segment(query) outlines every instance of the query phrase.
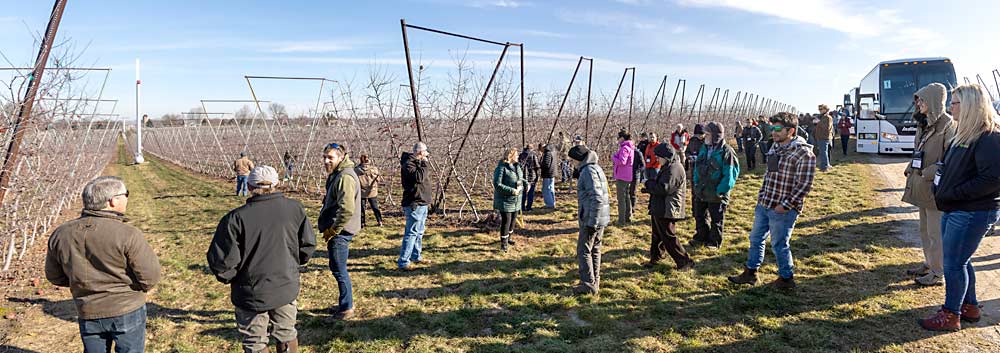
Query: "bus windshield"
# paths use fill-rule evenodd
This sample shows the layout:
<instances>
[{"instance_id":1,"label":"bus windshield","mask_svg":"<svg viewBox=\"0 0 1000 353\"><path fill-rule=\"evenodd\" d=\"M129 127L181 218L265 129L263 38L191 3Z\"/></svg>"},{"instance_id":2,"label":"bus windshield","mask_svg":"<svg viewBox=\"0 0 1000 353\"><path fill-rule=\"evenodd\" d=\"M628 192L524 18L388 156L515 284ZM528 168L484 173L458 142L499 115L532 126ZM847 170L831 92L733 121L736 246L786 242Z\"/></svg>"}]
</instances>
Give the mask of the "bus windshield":
<instances>
[{"instance_id":1,"label":"bus windshield","mask_svg":"<svg viewBox=\"0 0 1000 353\"><path fill-rule=\"evenodd\" d=\"M881 105L883 114L893 114L913 112L913 95L919 88L935 82L943 84L950 89L956 86L957 81L953 67L950 63L935 63L919 65L892 65L882 68L881 77Z\"/></svg>"}]
</instances>

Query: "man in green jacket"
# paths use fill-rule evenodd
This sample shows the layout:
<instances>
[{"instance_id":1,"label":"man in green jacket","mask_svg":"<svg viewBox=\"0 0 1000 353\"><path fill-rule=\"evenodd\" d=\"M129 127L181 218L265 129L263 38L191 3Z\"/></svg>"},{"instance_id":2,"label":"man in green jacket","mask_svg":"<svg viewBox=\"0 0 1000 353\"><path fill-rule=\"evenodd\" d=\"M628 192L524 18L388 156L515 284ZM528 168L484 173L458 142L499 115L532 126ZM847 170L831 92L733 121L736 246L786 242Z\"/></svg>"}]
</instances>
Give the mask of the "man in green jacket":
<instances>
[{"instance_id":1,"label":"man in green jacket","mask_svg":"<svg viewBox=\"0 0 1000 353\"><path fill-rule=\"evenodd\" d=\"M738 160L735 152L725 141L725 135L724 126L717 122L709 122L706 127L709 136L699 152L693 171L693 184L694 196L693 209L696 226L696 233L689 245L694 246L706 245L713 248L721 247L725 215L728 205L730 192L735 185L740 171Z\"/></svg>"},{"instance_id":2,"label":"man in green jacket","mask_svg":"<svg viewBox=\"0 0 1000 353\"><path fill-rule=\"evenodd\" d=\"M352 284L347 269L349 250L348 246L351 241L361 230L361 212L359 212L361 200L360 181L354 170L355 165L349 158L345 147L336 143L331 143L324 148L323 155L323 161L325 169L329 173L326 184L326 195L318 219L318 227L327 243L330 269L338 284L339 294L338 309L334 315L334 319L346 319L354 314L353 305Z\"/></svg>"}]
</instances>

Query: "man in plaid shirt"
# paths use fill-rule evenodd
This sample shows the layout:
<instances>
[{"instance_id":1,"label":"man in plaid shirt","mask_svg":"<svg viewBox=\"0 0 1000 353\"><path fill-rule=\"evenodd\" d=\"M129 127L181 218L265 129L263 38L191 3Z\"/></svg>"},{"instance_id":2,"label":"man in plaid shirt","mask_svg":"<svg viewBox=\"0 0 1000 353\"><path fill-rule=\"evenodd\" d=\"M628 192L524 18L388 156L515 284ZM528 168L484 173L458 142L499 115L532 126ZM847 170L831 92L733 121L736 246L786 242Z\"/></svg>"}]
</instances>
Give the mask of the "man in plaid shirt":
<instances>
[{"instance_id":1,"label":"man in plaid shirt","mask_svg":"<svg viewBox=\"0 0 1000 353\"><path fill-rule=\"evenodd\" d=\"M783 112L770 118L771 135L774 143L767 156L767 169L755 209L754 223L749 236L750 242L748 260L741 275L728 277L729 281L738 284L757 284L757 272L763 261L766 238L771 235L772 250L777 259L779 276L770 286L780 289L791 289L796 287L793 277L793 262L789 244L796 220L803 207L804 199L811 189L816 167L816 157L811 146L801 137L797 137L798 119L794 114Z\"/></svg>"}]
</instances>

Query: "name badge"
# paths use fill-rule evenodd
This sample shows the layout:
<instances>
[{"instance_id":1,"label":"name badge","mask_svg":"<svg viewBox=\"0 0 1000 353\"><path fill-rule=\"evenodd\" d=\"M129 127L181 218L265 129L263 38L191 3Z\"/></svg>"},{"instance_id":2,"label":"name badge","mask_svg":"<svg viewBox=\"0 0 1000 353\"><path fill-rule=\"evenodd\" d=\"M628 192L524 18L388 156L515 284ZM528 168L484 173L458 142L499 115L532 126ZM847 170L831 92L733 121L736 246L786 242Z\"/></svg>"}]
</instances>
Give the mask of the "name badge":
<instances>
[{"instance_id":1,"label":"name badge","mask_svg":"<svg viewBox=\"0 0 1000 353\"><path fill-rule=\"evenodd\" d=\"M915 169L922 169L922 160L920 159L913 159L911 163L911 167Z\"/></svg>"},{"instance_id":2,"label":"name badge","mask_svg":"<svg viewBox=\"0 0 1000 353\"><path fill-rule=\"evenodd\" d=\"M938 186L940 181L941 175L940 173L937 173L934 178L933 183L934 186Z\"/></svg>"},{"instance_id":3,"label":"name badge","mask_svg":"<svg viewBox=\"0 0 1000 353\"><path fill-rule=\"evenodd\" d=\"M946 165L942 162L937 162L936 164L937 168L933 182L933 184L936 188L938 186L944 170Z\"/></svg>"}]
</instances>

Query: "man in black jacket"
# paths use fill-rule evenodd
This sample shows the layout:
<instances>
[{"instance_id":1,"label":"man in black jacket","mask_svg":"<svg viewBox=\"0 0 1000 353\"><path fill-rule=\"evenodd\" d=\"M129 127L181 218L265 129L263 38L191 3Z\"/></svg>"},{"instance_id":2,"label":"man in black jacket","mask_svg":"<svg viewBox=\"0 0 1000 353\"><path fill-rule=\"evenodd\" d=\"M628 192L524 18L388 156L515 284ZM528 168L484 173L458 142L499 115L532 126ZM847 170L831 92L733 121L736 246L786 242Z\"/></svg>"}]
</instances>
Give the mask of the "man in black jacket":
<instances>
[{"instance_id":1,"label":"man in black jacket","mask_svg":"<svg viewBox=\"0 0 1000 353\"><path fill-rule=\"evenodd\" d=\"M540 166L538 155L530 146L525 146L518 158L518 162L523 169L523 174L529 185L529 186L522 200L521 210L525 212L531 211L533 205L538 178ZM542 148L541 143L537 147Z\"/></svg>"},{"instance_id":2,"label":"man in black jacket","mask_svg":"<svg viewBox=\"0 0 1000 353\"><path fill-rule=\"evenodd\" d=\"M688 269L693 265L693 261L687 253L677 237L676 230L676 223L686 218L685 211L685 204L686 178L680 155L674 151L671 145L667 143L657 145L654 149L654 153L659 160L661 166L655 177L646 181L642 192L650 194L649 211L652 230L652 240L650 250L650 261L643 266L650 268L662 259L663 252L667 252L672 258L679 269Z\"/></svg>"},{"instance_id":3,"label":"man in black jacket","mask_svg":"<svg viewBox=\"0 0 1000 353\"><path fill-rule=\"evenodd\" d=\"M549 144L545 146L545 148L541 163L542 192L545 205L545 208L555 209L555 197L554 176L559 173L559 159L557 155L556 146Z\"/></svg>"},{"instance_id":4,"label":"man in black jacket","mask_svg":"<svg viewBox=\"0 0 1000 353\"><path fill-rule=\"evenodd\" d=\"M299 266L306 264L315 250L316 240L312 227L300 202L287 198L275 189L278 183L278 173L274 168L267 166L253 168L248 178L249 191L252 195L244 205L230 212L220 220L207 254L209 268L219 281L231 285L231 300L235 307L237 326L242 338L245 351L257 352L266 350L269 332L278 341L277 352L296 352L298 344L295 326L297 310L296 301L300 288ZM273 329L268 330L269 322Z\"/></svg>"},{"instance_id":5,"label":"man in black jacket","mask_svg":"<svg viewBox=\"0 0 1000 353\"><path fill-rule=\"evenodd\" d=\"M403 153L401 159L401 182L403 190L402 201L402 209L406 219L403 235L400 255L397 261L398 269L410 271L417 269L413 263L419 263L423 260L422 255L422 238L424 234L429 205L433 197L433 186L430 174L428 170L428 160L429 154L427 146L423 142L419 142L414 145L412 153Z\"/></svg>"}]
</instances>

